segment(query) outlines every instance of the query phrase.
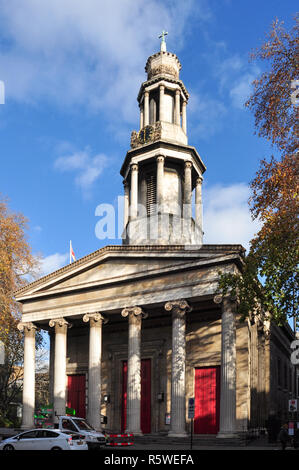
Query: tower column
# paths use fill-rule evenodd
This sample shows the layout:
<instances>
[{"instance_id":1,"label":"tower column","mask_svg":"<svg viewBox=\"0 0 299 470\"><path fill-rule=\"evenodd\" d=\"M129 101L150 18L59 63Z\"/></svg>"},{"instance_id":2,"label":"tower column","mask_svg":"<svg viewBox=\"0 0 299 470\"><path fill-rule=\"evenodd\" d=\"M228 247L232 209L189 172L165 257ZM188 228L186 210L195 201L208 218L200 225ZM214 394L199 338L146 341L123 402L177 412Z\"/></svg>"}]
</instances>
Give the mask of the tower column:
<instances>
[{"instance_id":1,"label":"tower column","mask_svg":"<svg viewBox=\"0 0 299 470\"><path fill-rule=\"evenodd\" d=\"M192 199L192 162L188 161L185 162L184 173L184 200L183 198L184 204L184 217L188 220L190 220L192 215L192 209L191 205Z\"/></svg>"},{"instance_id":2,"label":"tower column","mask_svg":"<svg viewBox=\"0 0 299 470\"><path fill-rule=\"evenodd\" d=\"M144 110L142 102L140 105L140 128L141 130L144 126Z\"/></svg>"},{"instance_id":3,"label":"tower column","mask_svg":"<svg viewBox=\"0 0 299 470\"><path fill-rule=\"evenodd\" d=\"M156 198L159 210L161 213L163 210L163 206L164 200L163 196L164 176L164 164L165 158L162 154L157 157L157 196Z\"/></svg>"},{"instance_id":4,"label":"tower column","mask_svg":"<svg viewBox=\"0 0 299 470\"><path fill-rule=\"evenodd\" d=\"M186 313L191 310L191 308L186 300L178 300L168 302L164 305L165 310L172 312L172 361L171 384L171 420L169 436L176 436L174 437L186 436L186 401L185 378L186 341L185 333L186 325Z\"/></svg>"},{"instance_id":5,"label":"tower column","mask_svg":"<svg viewBox=\"0 0 299 470\"><path fill-rule=\"evenodd\" d=\"M175 99L175 123L176 125L180 125L180 90L176 90Z\"/></svg>"},{"instance_id":6,"label":"tower column","mask_svg":"<svg viewBox=\"0 0 299 470\"><path fill-rule=\"evenodd\" d=\"M236 430L236 334L235 311L235 302L231 300L228 296L223 298L219 294L214 297L214 303L222 303L221 337L221 367L220 400L220 428L217 437L223 438L227 438L235 436Z\"/></svg>"},{"instance_id":7,"label":"tower column","mask_svg":"<svg viewBox=\"0 0 299 470\"><path fill-rule=\"evenodd\" d=\"M129 324L128 341L128 361L127 384L127 431L136 435L142 435L140 418L141 408L141 331L142 317L145 319L146 315L140 307L124 308L120 314L124 317L128 317Z\"/></svg>"},{"instance_id":8,"label":"tower column","mask_svg":"<svg viewBox=\"0 0 299 470\"><path fill-rule=\"evenodd\" d=\"M132 164L131 167L131 183L130 204L130 220L136 219L137 217L138 205L138 164Z\"/></svg>"},{"instance_id":9,"label":"tower column","mask_svg":"<svg viewBox=\"0 0 299 470\"><path fill-rule=\"evenodd\" d=\"M29 323L19 323L18 326L19 331L24 331L24 361L23 384L23 404L22 427L24 429L29 429L34 427L35 392L35 341L36 327L33 323L27 322Z\"/></svg>"},{"instance_id":10,"label":"tower column","mask_svg":"<svg viewBox=\"0 0 299 470\"><path fill-rule=\"evenodd\" d=\"M187 104L185 100L184 99L182 106L182 128L185 133L186 135L187 133L187 123L186 108L186 104Z\"/></svg>"},{"instance_id":11,"label":"tower column","mask_svg":"<svg viewBox=\"0 0 299 470\"><path fill-rule=\"evenodd\" d=\"M195 193L195 221L198 228L201 232L201 234L203 233L202 230L202 222L203 224L202 217L202 184L203 178L199 175L196 180ZM201 236L201 243L202 241L202 235Z\"/></svg>"},{"instance_id":12,"label":"tower column","mask_svg":"<svg viewBox=\"0 0 299 470\"><path fill-rule=\"evenodd\" d=\"M163 121L165 120L164 109L165 104L164 103L164 99L165 87L164 85L160 85L159 90L159 121Z\"/></svg>"},{"instance_id":13,"label":"tower column","mask_svg":"<svg viewBox=\"0 0 299 470\"><path fill-rule=\"evenodd\" d=\"M123 181L124 189L124 234L124 238L126 237L125 232L129 218L129 186L127 181L125 180Z\"/></svg>"},{"instance_id":14,"label":"tower column","mask_svg":"<svg viewBox=\"0 0 299 470\"><path fill-rule=\"evenodd\" d=\"M66 363L67 341L67 329L71 326L64 318L54 319L49 321L49 327L55 327L55 346L54 369L54 419L56 423L58 420L57 416L65 414L66 400Z\"/></svg>"},{"instance_id":15,"label":"tower column","mask_svg":"<svg viewBox=\"0 0 299 470\"><path fill-rule=\"evenodd\" d=\"M143 127L149 125L149 92L145 91L144 96L144 115L143 120L144 118Z\"/></svg>"},{"instance_id":16,"label":"tower column","mask_svg":"<svg viewBox=\"0 0 299 470\"><path fill-rule=\"evenodd\" d=\"M88 419L93 428L97 430L101 430L101 419L100 415L101 411L101 372L102 350L102 323L107 321L99 312L94 314L86 314L82 317L84 322L90 322L89 343L89 356L88 387Z\"/></svg>"}]
</instances>

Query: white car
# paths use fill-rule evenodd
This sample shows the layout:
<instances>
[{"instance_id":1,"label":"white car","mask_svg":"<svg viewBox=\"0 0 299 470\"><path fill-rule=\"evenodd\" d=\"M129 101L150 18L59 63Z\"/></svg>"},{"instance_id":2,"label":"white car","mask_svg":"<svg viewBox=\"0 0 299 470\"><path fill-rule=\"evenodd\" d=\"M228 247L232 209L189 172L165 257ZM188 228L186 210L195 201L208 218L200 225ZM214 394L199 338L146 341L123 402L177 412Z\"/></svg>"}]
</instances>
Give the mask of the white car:
<instances>
[{"instance_id":1,"label":"white car","mask_svg":"<svg viewBox=\"0 0 299 470\"><path fill-rule=\"evenodd\" d=\"M84 436L78 433L61 432L60 430L44 429L32 429L4 440L0 442L0 450L8 451L13 450L55 450L59 451L64 450L89 450Z\"/></svg>"}]
</instances>

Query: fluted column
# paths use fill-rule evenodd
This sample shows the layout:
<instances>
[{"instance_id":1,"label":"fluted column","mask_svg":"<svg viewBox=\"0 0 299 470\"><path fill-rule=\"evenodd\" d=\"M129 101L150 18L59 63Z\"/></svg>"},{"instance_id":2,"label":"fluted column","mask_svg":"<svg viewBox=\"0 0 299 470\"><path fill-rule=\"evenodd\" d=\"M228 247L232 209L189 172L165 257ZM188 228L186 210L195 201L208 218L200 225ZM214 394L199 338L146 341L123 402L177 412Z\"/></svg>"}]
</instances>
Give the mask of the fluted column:
<instances>
[{"instance_id":1,"label":"fluted column","mask_svg":"<svg viewBox=\"0 0 299 470\"><path fill-rule=\"evenodd\" d=\"M157 203L159 207L160 212L162 212L162 208L164 200L163 196L164 180L164 164L165 158L162 154L157 157L157 190L157 198L156 196Z\"/></svg>"},{"instance_id":2,"label":"fluted column","mask_svg":"<svg viewBox=\"0 0 299 470\"><path fill-rule=\"evenodd\" d=\"M163 121L165 120L164 111L164 97L165 87L164 85L160 85L159 90L159 121Z\"/></svg>"},{"instance_id":3,"label":"fluted column","mask_svg":"<svg viewBox=\"0 0 299 470\"><path fill-rule=\"evenodd\" d=\"M19 323L17 328L21 331L24 331L24 361L23 384L23 402L22 425L22 429L28 429L34 427L35 392L35 340L36 326L29 322L27 323Z\"/></svg>"},{"instance_id":4,"label":"fluted column","mask_svg":"<svg viewBox=\"0 0 299 470\"><path fill-rule=\"evenodd\" d=\"M185 371L186 349L186 340L185 335L186 321L185 314L192 310L187 301L182 300L166 302L165 306L165 310L172 312L172 363L171 386L171 419L169 436L186 436L186 410Z\"/></svg>"},{"instance_id":5,"label":"fluted column","mask_svg":"<svg viewBox=\"0 0 299 470\"><path fill-rule=\"evenodd\" d=\"M143 122L144 126L150 125L149 124L149 92L146 91L144 94L144 117L143 115L144 124Z\"/></svg>"},{"instance_id":6,"label":"fluted column","mask_svg":"<svg viewBox=\"0 0 299 470\"><path fill-rule=\"evenodd\" d=\"M137 217L138 205L138 164L132 164L131 167L131 184L130 205L130 220L136 219Z\"/></svg>"},{"instance_id":7,"label":"fluted column","mask_svg":"<svg viewBox=\"0 0 299 470\"><path fill-rule=\"evenodd\" d=\"M88 382L88 420L94 429L99 430L101 429L101 378L102 346L102 324L108 321L99 313L92 314L85 314L82 321L90 323L89 340L89 359Z\"/></svg>"},{"instance_id":8,"label":"fluted column","mask_svg":"<svg viewBox=\"0 0 299 470\"><path fill-rule=\"evenodd\" d=\"M180 125L180 90L176 90L175 99L175 124Z\"/></svg>"},{"instance_id":9,"label":"fluted column","mask_svg":"<svg viewBox=\"0 0 299 470\"><path fill-rule=\"evenodd\" d=\"M66 399L66 364L67 342L67 329L71 326L63 317L58 319L54 319L49 321L49 327L55 327L55 346L54 369L54 421L57 422L58 420L58 415L65 415Z\"/></svg>"},{"instance_id":10,"label":"fluted column","mask_svg":"<svg viewBox=\"0 0 299 470\"><path fill-rule=\"evenodd\" d=\"M235 301L232 301L229 296L224 297L216 295L214 298L215 303L222 303L221 337L221 372L220 395L220 428L217 437L223 438L235 436L236 431L236 335L235 312Z\"/></svg>"},{"instance_id":11,"label":"fluted column","mask_svg":"<svg viewBox=\"0 0 299 470\"><path fill-rule=\"evenodd\" d=\"M142 318L146 318L146 315L140 307L130 307L122 310L121 315L124 317L128 317L129 324L128 341L128 361L127 384L127 431L136 435L142 435L140 418L141 410L141 330Z\"/></svg>"}]
</instances>

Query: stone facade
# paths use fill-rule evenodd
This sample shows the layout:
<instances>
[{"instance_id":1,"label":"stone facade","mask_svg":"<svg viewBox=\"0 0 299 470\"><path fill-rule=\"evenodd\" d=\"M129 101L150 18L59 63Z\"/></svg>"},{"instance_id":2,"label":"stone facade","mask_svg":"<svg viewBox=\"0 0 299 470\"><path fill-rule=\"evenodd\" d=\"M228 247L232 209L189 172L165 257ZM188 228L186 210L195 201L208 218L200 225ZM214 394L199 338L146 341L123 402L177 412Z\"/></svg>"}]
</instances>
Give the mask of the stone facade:
<instances>
[{"instance_id":1,"label":"stone facade","mask_svg":"<svg viewBox=\"0 0 299 470\"><path fill-rule=\"evenodd\" d=\"M215 433L222 438L234 436L252 426L261 426L270 411L277 411L276 384L282 382L281 375L275 381L275 357L281 354L286 362L291 336L287 331L271 327L267 316L240 321L235 298L216 296L220 272L235 273L242 271L244 248L240 245L203 245L202 214L202 176L206 168L195 148L187 145L186 108L188 93L179 78L180 64L176 56L163 50L149 58L146 68L149 80L142 84L138 98L140 106L140 132L132 135L132 147L127 153L121 171L124 181L124 245L107 246L19 290L15 297L22 307L22 322L20 326L25 335L23 415L23 427L28 428L33 425L34 403L34 345L36 328L47 330L50 335L50 393L56 415L64 413L69 394L67 376L81 376L80 408L97 430L101 427L101 414L107 417L106 428L115 431L126 430L138 435L143 433L167 433L171 436L186 436L190 429L187 414L187 399L196 396L195 433ZM147 132L150 119L156 133ZM145 207L146 212L141 214L140 204Z\"/></svg>"}]
</instances>

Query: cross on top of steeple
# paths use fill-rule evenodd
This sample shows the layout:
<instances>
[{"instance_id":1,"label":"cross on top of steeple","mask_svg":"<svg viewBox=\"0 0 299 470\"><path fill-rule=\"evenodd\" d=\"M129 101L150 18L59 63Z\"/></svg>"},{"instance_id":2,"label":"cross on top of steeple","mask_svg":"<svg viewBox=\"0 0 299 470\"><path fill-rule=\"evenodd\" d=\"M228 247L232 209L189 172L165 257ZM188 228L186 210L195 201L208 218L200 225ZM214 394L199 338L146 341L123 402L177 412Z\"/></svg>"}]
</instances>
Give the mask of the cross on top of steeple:
<instances>
[{"instance_id":1,"label":"cross on top of steeple","mask_svg":"<svg viewBox=\"0 0 299 470\"><path fill-rule=\"evenodd\" d=\"M160 33L159 38L161 38L161 43L160 50L164 52L166 52L166 45L165 36L168 35L168 31L167 33L164 29L161 34Z\"/></svg>"}]
</instances>

